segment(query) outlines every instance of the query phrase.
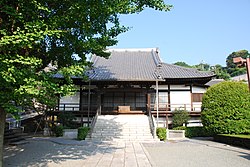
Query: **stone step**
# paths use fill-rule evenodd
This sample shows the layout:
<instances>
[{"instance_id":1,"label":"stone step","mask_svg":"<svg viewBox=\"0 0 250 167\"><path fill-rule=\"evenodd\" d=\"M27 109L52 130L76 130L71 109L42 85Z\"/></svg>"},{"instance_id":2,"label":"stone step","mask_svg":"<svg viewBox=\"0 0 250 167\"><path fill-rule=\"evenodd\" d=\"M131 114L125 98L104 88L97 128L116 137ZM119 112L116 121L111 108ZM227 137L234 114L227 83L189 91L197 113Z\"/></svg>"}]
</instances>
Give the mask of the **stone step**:
<instances>
[{"instance_id":1,"label":"stone step","mask_svg":"<svg viewBox=\"0 0 250 167\"><path fill-rule=\"evenodd\" d=\"M150 125L149 127L148 117L144 115L107 115L103 116L98 116L94 129L93 128L91 138L89 134L86 139L87 140L92 140L111 141L117 140L126 141L146 141L144 140L152 141L150 140L155 141L150 131Z\"/></svg>"},{"instance_id":2,"label":"stone step","mask_svg":"<svg viewBox=\"0 0 250 167\"><path fill-rule=\"evenodd\" d=\"M141 139L140 140L146 139L144 140L149 139L153 139L152 135L151 137L147 137L143 136L145 137L130 136L118 136L114 137L106 136L101 136L103 137L98 136L94 137L92 135L92 139L100 139L104 140L119 139L125 139L123 140L130 139L139 139L137 140Z\"/></svg>"}]
</instances>

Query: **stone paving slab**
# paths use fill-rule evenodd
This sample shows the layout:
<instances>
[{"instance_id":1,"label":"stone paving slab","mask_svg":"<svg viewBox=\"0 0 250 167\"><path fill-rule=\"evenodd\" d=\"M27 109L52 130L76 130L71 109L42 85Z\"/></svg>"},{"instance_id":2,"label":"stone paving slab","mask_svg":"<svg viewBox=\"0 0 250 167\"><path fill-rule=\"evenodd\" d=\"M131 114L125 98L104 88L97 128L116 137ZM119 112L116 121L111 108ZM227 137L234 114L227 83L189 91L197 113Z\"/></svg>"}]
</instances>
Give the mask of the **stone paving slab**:
<instances>
[{"instance_id":1,"label":"stone paving slab","mask_svg":"<svg viewBox=\"0 0 250 167\"><path fill-rule=\"evenodd\" d=\"M44 166L53 167L61 166L70 167L126 167L150 167L154 166L142 144L138 142L112 142L90 141L81 141L59 138L31 138L27 144L18 146L11 146L5 147L4 156L4 166L7 167L23 166L32 167L46 167Z\"/></svg>"}]
</instances>

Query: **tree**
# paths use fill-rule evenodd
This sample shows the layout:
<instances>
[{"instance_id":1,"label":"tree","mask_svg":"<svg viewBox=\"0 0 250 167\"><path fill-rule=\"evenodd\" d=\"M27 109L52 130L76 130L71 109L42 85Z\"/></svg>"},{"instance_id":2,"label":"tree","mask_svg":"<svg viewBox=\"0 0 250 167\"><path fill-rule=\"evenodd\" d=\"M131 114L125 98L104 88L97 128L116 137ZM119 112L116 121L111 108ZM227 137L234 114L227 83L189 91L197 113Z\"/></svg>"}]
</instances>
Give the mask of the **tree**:
<instances>
[{"instance_id":1,"label":"tree","mask_svg":"<svg viewBox=\"0 0 250 167\"><path fill-rule=\"evenodd\" d=\"M184 67L191 68L193 67L191 66L185 62L177 62L173 64L175 65Z\"/></svg>"},{"instance_id":2,"label":"tree","mask_svg":"<svg viewBox=\"0 0 250 167\"><path fill-rule=\"evenodd\" d=\"M250 53L246 50L239 50L241 51L233 52L226 58L227 72L229 73L231 77L243 74L247 73L246 72L246 68L241 68L237 67L237 65L233 63L233 58L237 57L241 57L245 59L246 58L249 56L250 56Z\"/></svg>"},{"instance_id":3,"label":"tree","mask_svg":"<svg viewBox=\"0 0 250 167\"><path fill-rule=\"evenodd\" d=\"M5 0L1 0L0 3L1 8L0 13L0 108L0 167L2 167L3 136L6 113L10 113L18 117L18 111L17 106L30 106L34 100L46 105L47 107L54 106L59 94L66 94L74 89L70 76L74 75L83 76L83 71L90 65L86 60L86 55L91 54L96 54L104 57L108 57L110 53L105 52L106 47L114 45L118 42L116 38L119 34L129 30L119 23L119 15L124 14L139 13L146 7L166 11L170 10L171 6L164 4L164 0L136 0L107 0L103 1L97 0L89 0L85 1L81 0L17 0L13 1ZM64 76L65 81L61 82L53 78L54 73L59 73ZM49 64L56 68L45 70Z\"/></svg>"},{"instance_id":4,"label":"tree","mask_svg":"<svg viewBox=\"0 0 250 167\"><path fill-rule=\"evenodd\" d=\"M216 74L216 78L219 79L229 80L230 79L230 75L227 73L227 69L226 68L221 66L221 65L218 64L214 66L213 67L212 71Z\"/></svg>"},{"instance_id":5,"label":"tree","mask_svg":"<svg viewBox=\"0 0 250 167\"><path fill-rule=\"evenodd\" d=\"M184 110L178 109L180 110L175 110L173 113L173 119L172 117L173 121L173 128L180 127L184 125L182 124L187 124L189 119L190 119L188 112Z\"/></svg>"},{"instance_id":6,"label":"tree","mask_svg":"<svg viewBox=\"0 0 250 167\"><path fill-rule=\"evenodd\" d=\"M195 68L201 71L209 71L210 69L210 65L206 63L202 62L201 63L193 66L193 68Z\"/></svg>"},{"instance_id":7,"label":"tree","mask_svg":"<svg viewBox=\"0 0 250 167\"><path fill-rule=\"evenodd\" d=\"M204 95L202 101L202 108L201 115L202 123L206 130L212 134L250 134L250 109L249 111L250 105L250 95L247 84L240 82L225 81L215 85L211 86Z\"/></svg>"}]
</instances>

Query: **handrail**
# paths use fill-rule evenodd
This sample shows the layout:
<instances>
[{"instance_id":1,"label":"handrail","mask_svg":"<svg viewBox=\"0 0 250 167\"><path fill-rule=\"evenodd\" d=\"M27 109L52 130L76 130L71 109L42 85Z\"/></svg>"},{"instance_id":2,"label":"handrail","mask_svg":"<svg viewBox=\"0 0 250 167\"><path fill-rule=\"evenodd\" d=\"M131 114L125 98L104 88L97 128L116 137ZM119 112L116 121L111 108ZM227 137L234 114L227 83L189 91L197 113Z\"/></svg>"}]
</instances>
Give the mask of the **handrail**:
<instances>
[{"instance_id":1,"label":"handrail","mask_svg":"<svg viewBox=\"0 0 250 167\"><path fill-rule=\"evenodd\" d=\"M181 103L183 104L179 103L181 104L166 103L168 104L164 103L159 103L159 110L165 109L164 110L172 111L176 109L182 109L188 111L188 112L193 111L201 111L201 103L197 102L198 103L194 102L192 103ZM150 104L150 109L156 110L156 104L152 103L154 104Z\"/></svg>"},{"instance_id":2,"label":"handrail","mask_svg":"<svg viewBox=\"0 0 250 167\"><path fill-rule=\"evenodd\" d=\"M90 138L92 138L92 136L93 130L97 120L99 114L99 110L98 112L99 109L97 109L96 114L92 120L91 122L90 129Z\"/></svg>"},{"instance_id":3,"label":"handrail","mask_svg":"<svg viewBox=\"0 0 250 167\"><path fill-rule=\"evenodd\" d=\"M151 132L153 136L153 138L156 138L156 126L154 118L151 112L151 110L149 106L147 107L148 111L148 116L150 127Z\"/></svg>"}]
</instances>

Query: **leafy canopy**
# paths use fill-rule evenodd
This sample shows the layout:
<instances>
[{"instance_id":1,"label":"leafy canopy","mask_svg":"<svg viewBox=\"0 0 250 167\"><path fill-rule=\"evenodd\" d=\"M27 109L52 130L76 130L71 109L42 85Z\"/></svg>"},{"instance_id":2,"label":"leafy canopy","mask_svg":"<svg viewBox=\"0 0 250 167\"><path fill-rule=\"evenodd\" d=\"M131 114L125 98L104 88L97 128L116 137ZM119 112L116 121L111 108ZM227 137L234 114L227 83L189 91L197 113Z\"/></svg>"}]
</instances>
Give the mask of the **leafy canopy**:
<instances>
[{"instance_id":1,"label":"leafy canopy","mask_svg":"<svg viewBox=\"0 0 250 167\"><path fill-rule=\"evenodd\" d=\"M233 63L233 58L237 57L241 57L245 59L246 58L249 56L250 56L250 53L246 50L240 50L236 52L232 52L226 59L227 70L229 74L233 77L233 76L237 76L243 74L247 73L246 72L246 68L241 68L237 67L237 65Z\"/></svg>"},{"instance_id":2,"label":"leafy canopy","mask_svg":"<svg viewBox=\"0 0 250 167\"><path fill-rule=\"evenodd\" d=\"M70 76L75 75L81 76L89 65L85 55L94 54L105 57L110 55L104 50L109 46L115 45L117 41L116 37L129 29L119 24L119 14L126 14L139 13L146 7L164 11L170 10L171 6L164 4L163 0L99 0L17 0L13 1L5 0L1 0L0 3L1 8L0 13L0 107L10 113L16 113L16 106L20 106L30 105L34 98L38 101L49 106L55 105L57 94L65 94L70 91L74 90ZM67 82L60 82L52 77L57 73L63 74ZM54 68L48 68L49 65Z\"/></svg>"}]
</instances>

